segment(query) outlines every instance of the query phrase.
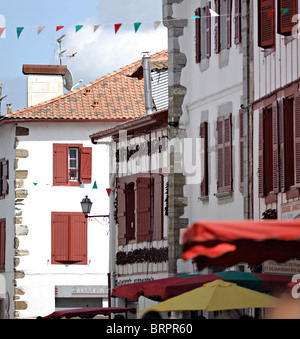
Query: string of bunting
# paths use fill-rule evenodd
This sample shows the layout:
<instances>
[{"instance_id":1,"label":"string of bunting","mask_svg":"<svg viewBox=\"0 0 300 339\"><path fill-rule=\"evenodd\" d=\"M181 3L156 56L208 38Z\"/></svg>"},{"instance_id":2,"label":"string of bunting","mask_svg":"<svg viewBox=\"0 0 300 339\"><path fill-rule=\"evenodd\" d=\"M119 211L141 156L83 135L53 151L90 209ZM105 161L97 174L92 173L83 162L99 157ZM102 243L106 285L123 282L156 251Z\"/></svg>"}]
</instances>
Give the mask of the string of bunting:
<instances>
[{"instance_id":1,"label":"string of bunting","mask_svg":"<svg viewBox=\"0 0 300 339\"><path fill-rule=\"evenodd\" d=\"M142 24L142 22L131 22L130 24L133 24L133 27L136 34ZM117 34L121 27L125 24L129 24L129 23L116 23L115 22L114 27L115 34ZM225 16L227 16L227 14L221 14L221 15L217 13L211 9L209 9L210 13L210 17ZM25 28L26 27L18 27L16 28L17 38L19 39L21 34ZM47 27L45 26L38 26L37 29L37 35L41 35L39 34ZM155 31L158 28L162 21L155 21L153 22L154 28ZM75 25L75 33L76 33L82 29L85 25ZM269 19L275 14L275 10L268 10L268 19ZM94 24L93 26L94 32L95 32L104 24ZM282 14L283 15L284 15L290 11L290 8L283 8L282 10L281 8ZM191 18L194 19L201 18L205 18L208 16L202 16L192 15ZM5 27L0 27L0 38L5 30L8 29ZM56 32L66 27L67 26L60 25L62 26L56 26ZM179 19L164 20L167 21L172 21L181 20L184 18L177 18Z\"/></svg>"}]
</instances>

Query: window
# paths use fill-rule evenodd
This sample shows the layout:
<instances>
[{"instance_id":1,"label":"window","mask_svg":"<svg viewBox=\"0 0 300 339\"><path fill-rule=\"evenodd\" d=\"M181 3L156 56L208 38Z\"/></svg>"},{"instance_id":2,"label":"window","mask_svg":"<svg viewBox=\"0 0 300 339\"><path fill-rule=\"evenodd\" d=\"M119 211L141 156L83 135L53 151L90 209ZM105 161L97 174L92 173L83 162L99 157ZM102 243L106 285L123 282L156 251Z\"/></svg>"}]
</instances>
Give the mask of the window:
<instances>
[{"instance_id":1,"label":"window","mask_svg":"<svg viewBox=\"0 0 300 339\"><path fill-rule=\"evenodd\" d=\"M208 195L208 140L207 129L208 123L203 121L200 125L200 130L201 146L201 174L203 178L203 179L200 186L201 193L201 197L209 196Z\"/></svg>"},{"instance_id":2,"label":"window","mask_svg":"<svg viewBox=\"0 0 300 339\"><path fill-rule=\"evenodd\" d=\"M5 270L5 258L6 240L6 223L5 219L0 219L0 272L4 272Z\"/></svg>"},{"instance_id":3,"label":"window","mask_svg":"<svg viewBox=\"0 0 300 339\"><path fill-rule=\"evenodd\" d=\"M228 192L232 190L232 116L230 113L229 115L218 117L217 122L217 167L218 165L217 174L217 189L218 193L224 192Z\"/></svg>"},{"instance_id":4,"label":"window","mask_svg":"<svg viewBox=\"0 0 300 339\"><path fill-rule=\"evenodd\" d=\"M296 14L298 14L298 0L278 0L278 25L277 30L279 34L286 35L291 35L292 30L295 23L292 22L292 17Z\"/></svg>"},{"instance_id":5,"label":"window","mask_svg":"<svg viewBox=\"0 0 300 339\"><path fill-rule=\"evenodd\" d=\"M8 185L9 173L8 160L2 159L0 159L0 199L2 198L3 200L8 193Z\"/></svg>"},{"instance_id":6,"label":"window","mask_svg":"<svg viewBox=\"0 0 300 339\"><path fill-rule=\"evenodd\" d=\"M118 245L124 245L130 242L138 242L158 240L162 239L163 235L163 207L164 203L163 194L163 176L156 174L151 177L136 177L133 182L133 178L125 178L126 182L118 182L117 187L117 208L118 230Z\"/></svg>"},{"instance_id":7,"label":"window","mask_svg":"<svg viewBox=\"0 0 300 339\"><path fill-rule=\"evenodd\" d=\"M231 48L231 28L232 22L231 24L232 18L232 0L215 0L215 11L220 15L215 17L215 29L214 33L215 37L215 53L219 53L222 50Z\"/></svg>"},{"instance_id":8,"label":"window","mask_svg":"<svg viewBox=\"0 0 300 339\"><path fill-rule=\"evenodd\" d=\"M86 183L91 183L92 169L92 147L84 147L80 144L53 144L53 184L59 186L66 186L67 184L74 185L80 185L81 182Z\"/></svg>"},{"instance_id":9,"label":"window","mask_svg":"<svg viewBox=\"0 0 300 339\"><path fill-rule=\"evenodd\" d=\"M269 48L275 46L275 0L258 0L258 46L265 48Z\"/></svg>"},{"instance_id":10,"label":"window","mask_svg":"<svg viewBox=\"0 0 300 339\"><path fill-rule=\"evenodd\" d=\"M195 15L200 18L195 18L195 26L196 24L195 30L196 34L195 38L196 42L196 63L200 63L200 61L211 56L211 15L209 10L210 6L210 2L209 5L203 8L199 8L195 11Z\"/></svg>"},{"instance_id":11,"label":"window","mask_svg":"<svg viewBox=\"0 0 300 339\"><path fill-rule=\"evenodd\" d=\"M51 255L52 259L52 264L78 264L87 265L87 220L83 213L56 212L52 212L52 251Z\"/></svg>"}]
</instances>

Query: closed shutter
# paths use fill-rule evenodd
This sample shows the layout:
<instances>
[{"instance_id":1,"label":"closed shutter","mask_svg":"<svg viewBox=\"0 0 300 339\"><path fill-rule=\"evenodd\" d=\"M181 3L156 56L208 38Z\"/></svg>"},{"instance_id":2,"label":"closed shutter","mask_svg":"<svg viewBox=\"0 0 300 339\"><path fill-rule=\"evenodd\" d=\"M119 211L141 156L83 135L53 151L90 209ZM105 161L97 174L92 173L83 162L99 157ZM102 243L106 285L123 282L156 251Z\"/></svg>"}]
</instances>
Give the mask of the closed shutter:
<instances>
[{"instance_id":1,"label":"closed shutter","mask_svg":"<svg viewBox=\"0 0 300 339\"><path fill-rule=\"evenodd\" d=\"M216 16L215 19L215 28L214 32L215 40L215 53L219 53L220 51L220 16ZM217 14L220 14L220 0L215 0L215 10Z\"/></svg>"},{"instance_id":2,"label":"closed shutter","mask_svg":"<svg viewBox=\"0 0 300 339\"><path fill-rule=\"evenodd\" d=\"M218 163L217 164L217 190L218 192L222 192L224 187L224 150L223 137L223 133L224 117L219 117L217 120L217 158Z\"/></svg>"},{"instance_id":3,"label":"closed shutter","mask_svg":"<svg viewBox=\"0 0 300 339\"><path fill-rule=\"evenodd\" d=\"M279 190L279 162L278 155L279 157L278 145L279 147L278 138L278 114L277 101L275 101L272 106L272 130L273 150L273 192L278 194Z\"/></svg>"},{"instance_id":4,"label":"closed shutter","mask_svg":"<svg viewBox=\"0 0 300 339\"><path fill-rule=\"evenodd\" d=\"M6 241L6 221L4 220L0 220L0 272L4 272L5 270L5 259Z\"/></svg>"},{"instance_id":5,"label":"closed shutter","mask_svg":"<svg viewBox=\"0 0 300 339\"><path fill-rule=\"evenodd\" d=\"M202 197L208 195L208 154L207 149L208 145L207 134L207 126L208 126L207 122L203 122L200 124L200 128L201 148L201 173L202 179L200 187L201 195Z\"/></svg>"},{"instance_id":6,"label":"closed shutter","mask_svg":"<svg viewBox=\"0 0 300 339\"><path fill-rule=\"evenodd\" d=\"M53 144L53 185L63 186L67 185L68 181L68 146L63 144Z\"/></svg>"},{"instance_id":7,"label":"closed shutter","mask_svg":"<svg viewBox=\"0 0 300 339\"><path fill-rule=\"evenodd\" d=\"M258 33L258 46L265 48L273 46L275 43L275 0L258 0L259 7L258 10L258 22L259 26Z\"/></svg>"},{"instance_id":8,"label":"closed shutter","mask_svg":"<svg viewBox=\"0 0 300 339\"><path fill-rule=\"evenodd\" d=\"M240 15L241 9L241 0L235 0L234 19L234 25L235 29L234 34L234 42L235 44L239 44L241 41L241 13Z\"/></svg>"},{"instance_id":9,"label":"closed shutter","mask_svg":"<svg viewBox=\"0 0 300 339\"><path fill-rule=\"evenodd\" d=\"M126 184L122 183L118 183L117 186L117 208L118 228L118 245L124 245L127 243L126 228Z\"/></svg>"},{"instance_id":10,"label":"closed shutter","mask_svg":"<svg viewBox=\"0 0 300 339\"><path fill-rule=\"evenodd\" d=\"M150 184L150 178L138 178L136 188L136 216L137 238L137 242L150 241L151 228L150 227L151 207Z\"/></svg>"},{"instance_id":11,"label":"closed shutter","mask_svg":"<svg viewBox=\"0 0 300 339\"><path fill-rule=\"evenodd\" d=\"M229 116L225 117L224 122L224 175L224 190L227 191L232 190L232 118L231 113Z\"/></svg>"},{"instance_id":12,"label":"closed shutter","mask_svg":"<svg viewBox=\"0 0 300 339\"><path fill-rule=\"evenodd\" d=\"M2 163L2 168L1 177L2 185L0 185L2 189L2 195L7 195L8 193L8 187L9 171L8 160L3 160Z\"/></svg>"},{"instance_id":13,"label":"closed shutter","mask_svg":"<svg viewBox=\"0 0 300 339\"><path fill-rule=\"evenodd\" d=\"M258 163L259 167L258 172L258 189L259 197L263 197L264 195L264 122L265 110L266 109L262 108L259 111L259 159Z\"/></svg>"},{"instance_id":14,"label":"closed shutter","mask_svg":"<svg viewBox=\"0 0 300 339\"><path fill-rule=\"evenodd\" d=\"M195 55L196 63L200 63L201 57L201 30L200 23L201 25L200 12L200 8L197 8L195 12L195 16L197 17L195 20Z\"/></svg>"},{"instance_id":15,"label":"closed shutter","mask_svg":"<svg viewBox=\"0 0 300 339\"><path fill-rule=\"evenodd\" d=\"M232 11L232 0L227 0L227 4L226 2L227 8L226 24L227 32L227 48L228 50L231 46L231 35Z\"/></svg>"},{"instance_id":16,"label":"closed shutter","mask_svg":"<svg viewBox=\"0 0 300 339\"><path fill-rule=\"evenodd\" d=\"M240 188L243 188L244 186L244 115L245 113L243 109L239 110L239 153L240 173Z\"/></svg>"},{"instance_id":17,"label":"closed shutter","mask_svg":"<svg viewBox=\"0 0 300 339\"><path fill-rule=\"evenodd\" d=\"M164 205L163 198L163 176L158 174L154 176L154 181L153 190L154 188L153 197L154 197L153 202L154 206L153 211L154 216L153 219L153 227L152 240L161 240L163 236L163 203Z\"/></svg>"},{"instance_id":18,"label":"closed shutter","mask_svg":"<svg viewBox=\"0 0 300 339\"><path fill-rule=\"evenodd\" d=\"M298 0L278 0L279 7L278 14L278 33L281 34L286 35L290 35L295 24L292 20L293 16L298 13Z\"/></svg>"},{"instance_id":19,"label":"closed shutter","mask_svg":"<svg viewBox=\"0 0 300 339\"><path fill-rule=\"evenodd\" d=\"M300 185L300 94L298 91L294 98L294 123L295 143L295 183L299 185Z\"/></svg>"},{"instance_id":20,"label":"closed shutter","mask_svg":"<svg viewBox=\"0 0 300 339\"><path fill-rule=\"evenodd\" d=\"M68 219L68 215L55 213L53 211L52 216L52 264L63 262L67 262L69 259L69 231L68 226L69 222Z\"/></svg>"},{"instance_id":21,"label":"closed shutter","mask_svg":"<svg viewBox=\"0 0 300 339\"><path fill-rule=\"evenodd\" d=\"M211 8L211 4L210 1L208 6L206 6L206 56L208 59L211 55L211 15L209 9Z\"/></svg>"},{"instance_id":22,"label":"closed shutter","mask_svg":"<svg viewBox=\"0 0 300 339\"><path fill-rule=\"evenodd\" d=\"M81 147L80 150L80 178L81 182L87 183L91 183L92 179L92 148L90 147Z\"/></svg>"},{"instance_id":23,"label":"closed shutter","mask_svg":"<svg viewBox=\"0 0 300 339\"><path fill-rule=\"evenodd\" d=\"M69 217L69 261L78 262L82 264L87 264L87 220L83 214L71 214Z\"/></svg>"},{"instance_id":24,"label":"closed shutter","mask_svg":"<svg viewBox=\"0 0 300 339\"><path fill-rule=\"evenodd\" d=\"M285 137L286 132L286 128L285 109L286 109L285 104L285 98L282 98L280 102L280 141L279 139L280 145L280 182L281 192L285 192L287 188L286 185L286 159L285 161L286 155L285 147L286 143L286 135Z\"/></svg>"}]
</instances>

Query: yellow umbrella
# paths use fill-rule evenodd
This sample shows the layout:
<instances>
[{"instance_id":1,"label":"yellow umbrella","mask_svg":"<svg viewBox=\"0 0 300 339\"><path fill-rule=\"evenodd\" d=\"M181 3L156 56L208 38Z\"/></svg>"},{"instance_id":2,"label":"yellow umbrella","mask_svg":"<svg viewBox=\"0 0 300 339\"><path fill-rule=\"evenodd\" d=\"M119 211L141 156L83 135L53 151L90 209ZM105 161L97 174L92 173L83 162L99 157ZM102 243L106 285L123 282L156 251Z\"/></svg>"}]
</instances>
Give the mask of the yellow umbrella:
<instances>
[{"instance_id":1,"label":"yellow umbrella","mask_svg":"<svg viewBox=\"0 0 300 339\"><path fill-rule=\"evenodd\" d=\"M165 301L139 311L140 312L156 311L160 312L181 311L203 310L208 311L213 311L248 308L262 308L275 307L279 299L272 296L241 287L234 283L229 283L222 280L216 280L214 281L203 285L203 286L169 299Z\"/></svg>"}]
</instances>

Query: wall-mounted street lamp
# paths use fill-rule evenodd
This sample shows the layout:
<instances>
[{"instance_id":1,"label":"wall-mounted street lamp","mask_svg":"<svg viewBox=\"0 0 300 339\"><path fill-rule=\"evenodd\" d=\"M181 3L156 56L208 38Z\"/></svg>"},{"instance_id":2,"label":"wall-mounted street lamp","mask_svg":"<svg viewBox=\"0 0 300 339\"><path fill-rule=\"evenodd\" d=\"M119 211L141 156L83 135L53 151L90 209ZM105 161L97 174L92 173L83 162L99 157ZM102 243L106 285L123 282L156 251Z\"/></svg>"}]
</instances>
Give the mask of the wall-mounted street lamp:
<instances>
[{"instance_id":1,"label":"wall-mounted street lamp","mask_svg":"<svg viewBox=\"0 0 300 339\"><path fill-rule=\"evenodd\" d=\"M109 215L100 215L90 216L89 214L91 210L93 202L92 204L91 200L87 197L89 196L85 196L85 197L81 202L82 211L85 215L85 218L100 218L103 220L100 223L105 225L109 223Z\"/></svg>"}]
</instances>

